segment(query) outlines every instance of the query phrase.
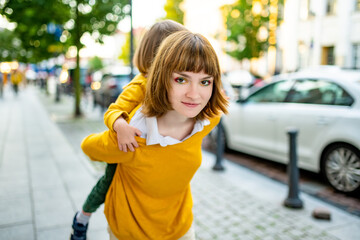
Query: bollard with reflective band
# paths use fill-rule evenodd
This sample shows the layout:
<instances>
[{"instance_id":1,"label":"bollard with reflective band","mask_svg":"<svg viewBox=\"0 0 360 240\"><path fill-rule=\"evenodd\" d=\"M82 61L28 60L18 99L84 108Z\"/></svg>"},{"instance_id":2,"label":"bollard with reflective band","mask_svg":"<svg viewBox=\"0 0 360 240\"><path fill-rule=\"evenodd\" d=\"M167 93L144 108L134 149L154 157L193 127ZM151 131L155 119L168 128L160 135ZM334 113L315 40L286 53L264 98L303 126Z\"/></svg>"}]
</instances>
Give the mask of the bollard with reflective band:
<instances>
[{"instance_id":1,"label":"bollard with reflective band","mask_svg":"<svg viewBox=\"0 0 360 240\"><path fill-rule=\"evenodd\" d=\"M214 167L213 165L213 170L218 171L222 171L225 169L222 164L223 155L224 151L224 142L222 136L222 119L220 119L220 121L217 127L219 129L217 129L216 148L216 161Z\"/></svg>"},{"instance_id":2,"label":"bollard with reflective band","mask_svg":"<svg viewBox=\"0 0 360 240\"><path fill-rule=\"evenodd\" d=\"M298 130L293 128L292 129L288 129L287 133L289 136L289 162L287 168L288 177L289 185L289 190L288 197L285 199L284 204L286 207L293 208L303 208L303 204L302 200L298 197L299 191L298 183L299 179L299 170L297 166L297 159L296 140L298 132Z\"/></svg>"}]
</instances>

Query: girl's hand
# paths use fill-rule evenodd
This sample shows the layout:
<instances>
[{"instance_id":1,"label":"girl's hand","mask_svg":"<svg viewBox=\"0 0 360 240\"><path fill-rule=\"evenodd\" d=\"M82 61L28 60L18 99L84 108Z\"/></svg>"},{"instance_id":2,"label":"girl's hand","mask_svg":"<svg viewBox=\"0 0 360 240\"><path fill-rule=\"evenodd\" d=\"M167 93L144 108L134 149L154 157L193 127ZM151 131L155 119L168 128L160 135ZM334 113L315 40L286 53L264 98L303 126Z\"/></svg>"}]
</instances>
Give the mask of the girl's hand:
<instances>
[{"instance_id":1,"label":"girl's hand","mask_svg":"<svg viewBox=\"0 0 360 240\"><path fill-rule=\"evenodd\" d=\"M125 152L127 152L127 148L128 149L133 152L138 145L137 141L135 140L135 136L141 136L141 131L134 127L129 125L122 117L119 117L114 123L113 128L117 134L117 138L119 150Z\"/></svg>"}]
</instances>

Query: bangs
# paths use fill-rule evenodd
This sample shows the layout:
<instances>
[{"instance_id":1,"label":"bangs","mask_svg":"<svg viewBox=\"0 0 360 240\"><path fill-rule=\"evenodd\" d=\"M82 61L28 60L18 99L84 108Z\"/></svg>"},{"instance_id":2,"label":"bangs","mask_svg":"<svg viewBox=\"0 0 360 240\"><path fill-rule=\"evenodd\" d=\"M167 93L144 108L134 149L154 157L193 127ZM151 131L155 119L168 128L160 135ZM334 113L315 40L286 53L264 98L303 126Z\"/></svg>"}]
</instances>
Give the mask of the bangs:
<instances>
[{"instance_id":1,"label":"bangs","mask_svg":"<svg viewBox=\"0 0 360 240\"><path fill-rule=\"evenodd\" d=\"M217 59L213 57L216 55L213 49L209 47L211 43L205 43L206 39L200 37L196 35L192 38L182 42L178 48L177 54L172 58L174 59L172 68L172 72L193 72L197 73L203 71L207 74L214 76L216 76L219 70Z\"/></svg>"}]
</instances>

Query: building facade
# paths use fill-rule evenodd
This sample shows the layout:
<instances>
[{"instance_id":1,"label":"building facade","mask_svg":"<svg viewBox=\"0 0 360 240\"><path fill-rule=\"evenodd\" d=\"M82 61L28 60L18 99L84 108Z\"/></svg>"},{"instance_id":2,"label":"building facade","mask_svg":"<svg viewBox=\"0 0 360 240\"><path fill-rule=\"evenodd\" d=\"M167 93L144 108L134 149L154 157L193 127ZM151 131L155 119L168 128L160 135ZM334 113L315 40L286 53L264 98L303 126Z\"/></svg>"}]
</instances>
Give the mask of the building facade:
<instances>
[{"instance_id":1,"label":"building facade","mask_svg":"<svg viewBox=\"0 0 360 240\"><path fill-rule=\"evenodd\" d=\"M278 37L277 67L283 72L293 71L302 68L320 65L336 65L343 68L354 69L360 69L360 0L286 0L284 8L284 19L278 30Z\"/></svg>"}]
</instances>

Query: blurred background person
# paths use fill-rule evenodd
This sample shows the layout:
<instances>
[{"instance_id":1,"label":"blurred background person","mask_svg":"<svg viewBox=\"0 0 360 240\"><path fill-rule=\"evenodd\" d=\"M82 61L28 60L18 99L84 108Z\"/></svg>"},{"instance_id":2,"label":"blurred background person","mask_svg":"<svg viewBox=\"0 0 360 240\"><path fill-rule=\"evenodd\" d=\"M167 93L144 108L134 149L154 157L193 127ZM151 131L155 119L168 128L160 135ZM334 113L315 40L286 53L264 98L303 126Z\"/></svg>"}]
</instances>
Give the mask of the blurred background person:
<instances>
[{"instance_id":1,"label":"blurred background person","mask_svg":"<svg viewBox=\"0 0 360 240\"><path fill-rule=\"evenodd\" d=\"M3 73L0 72L0 98L4 97L3 96L3 88L4 82L3 77Z\"/></svg>"},{"instance_id":2,"label":"blurred background person","mask_svg":"<svg viewBox=\"0 0 360 240\"><path fill-rule=\"evenodd\" d=\"M19 84L22 82L23 78L23 77L21 73L18 69L16 69L12 72L11 77L11 82L15 93L17 96L19 89Z\"/></svg>"}]
</instances>

